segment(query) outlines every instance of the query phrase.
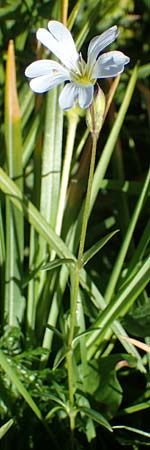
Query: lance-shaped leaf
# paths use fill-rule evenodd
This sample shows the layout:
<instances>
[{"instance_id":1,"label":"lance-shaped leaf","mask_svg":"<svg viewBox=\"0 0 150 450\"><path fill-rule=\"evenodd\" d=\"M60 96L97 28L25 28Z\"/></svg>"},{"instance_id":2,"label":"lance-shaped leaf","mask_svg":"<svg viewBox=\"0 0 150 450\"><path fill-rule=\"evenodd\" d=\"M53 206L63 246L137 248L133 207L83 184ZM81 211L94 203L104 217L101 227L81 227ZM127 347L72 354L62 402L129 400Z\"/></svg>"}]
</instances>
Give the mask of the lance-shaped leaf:
<instances>
[{"instance_id":1,"label":"lance-shaped leaf","mask_svg":"<svg viewBox=\"0 0 150 450\"><path fill-rule=\"evenodd\" d=\"M98 423L103 427L112 432L112 429L109 423L104 416L97 411L96 411L91 408L84 407L80 407L79 410L80 412L85 414L85 415L89 417L94 421Z\"/></svg>"},{"instance_id":2,"label":"lance-shaped leaf","mask_svg":"<svg viewBox=\"0 0 150 450\"><path fill-rule=\"evenodd\" d=\"M22 212L16 210L8 198L6 198L6 266L5 289L5 301L4 308L10 325L17 325L17 319L21 320L23 312L23 300L21 296L21 277L23 253L23 217ZM9 43L8 49L6 69L5 103L5 131L6 153L7 170L10 178L14 179L21 191L23 187L22 170L22 150L21 133L20 110L18 100L16 84L15 60L13 43L12 39Z\"/></svg>"},{"instance_id":3,"label":"lance-shaped leaf","mask_svg":"<svg viewBox=\"0 0 150 450\"><path fill-rule=\"evenodd\" d=\"M95 244L88 250L84 253L83 258L83 265L87 264L88 261L97 253L98 253L103 246L119 231L117 230L114 231L108 234L103 238L100 240Z\"/></svg>"}]
</instances>

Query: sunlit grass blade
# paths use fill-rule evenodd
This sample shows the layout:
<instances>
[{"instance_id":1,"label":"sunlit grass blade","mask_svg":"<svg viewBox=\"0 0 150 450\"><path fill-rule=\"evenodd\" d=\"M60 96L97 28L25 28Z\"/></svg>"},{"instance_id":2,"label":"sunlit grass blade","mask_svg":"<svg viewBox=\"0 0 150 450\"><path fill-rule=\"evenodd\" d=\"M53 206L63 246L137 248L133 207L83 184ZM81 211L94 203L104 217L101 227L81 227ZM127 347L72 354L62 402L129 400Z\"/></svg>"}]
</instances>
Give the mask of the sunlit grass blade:
<instances>
[{"instance_id":1,"label":"sunlit grass blade","mask_svg":"<svg viewBox=\"0 0 150 450\"><path fill-rule=\"evenodd\" d=\"M58 97L60 89L59 87L58 89L50 91L47 96L45 125L43 150L42 155L41 180L40 211L42 215L46 220L54 228L55 226L60 185L62 150L62 140L63 118L63 114L58 105ZM38 252L36 260L37 265L47 260L48 255L50 255L50 250L47 245L47 243L40 235L38 243ZM44 296L43 289L46 285L47 276L46 272L42 271L39 274L38 281L36 284L36 293L37 303L40 298L41 292L43 301L44 303Z\"/></svg>"},{"instance_id":2,"label":"sunlit grass blade","mask_svg":"<svg viewBox=\"0 0 150 450\"><path fill-rule=\"evenodd\" d=\"M24 304L21 292L22 262L23 262L23 217L22 212L16 210L7 197L6 200L6 268L5 291L5 302L4 309L10 325L16 325L18 318L21 322L24 309ZM7 169L10 177L15 180L20 189L23 190L22 165L22 147L21 130L20 111L16 86L16 82L15 61L13 41L10 41L8 48L6 71L5 102L5 130L6 152Z\"/></svg>"},{"instance_id":3,"label":"sunlit grass blade","mask_svg":"<svg viewBox=\"0 0 150 450\"><path fill-rule=\"evenodd\" d=\"M12 420L11 418L10 420L5 423L5 424L0 427L0 439L2 439L2 438L8 431L12 426L14 422L13 418Z\"/></svg>"},{"instance_id":4,"label":"sunlit grass blade","mask_svg":"<svg viewBox=\"0 0 150 450\"><path fill-rule=\"evenodd\" d=\"M27 302L26 315L27 319L26 324L30 336L35 328L36 318L36 308L38 299L36 290L37 284L37 278L39 275L39 271L42 263L37 264L39 243L38 242L38 235L35 230L33 226L30 227L29 248L29 267L30 275L30 280L28 284ZM24 162L24 156L26 156L26 161L29 156L29 149L31 152L31 148L34 138L34 148L33 155L34 165L32 195L32 200L35 205L39 208L40 203L41 181L41 164L42 142L43 142L42 135L42 128L40 128L40 122L43 116L39 112L41 105L41 98L38 97L35 106L35 115L38 120L37 124L34 120L31 126L28 136L31 135L31 142L29 139L29 147L24 147L23 164ZM41 129L37 130L37 127Z\"/></svg>"},{"instance_id":5,"label":"sunlit grass blade","mask_svg":"<svg viewBox=\"0 0 150 450\"><path fill-rule=\"evenodd\" d=\"M18 391L32 410L37 417L41 420L42 420L42 416L40 411L38 407L29 393L20 380L16 372L12 366L11 365L4 353L0 350L0 364L10 379L12 383L14 383Z\"/></svg>"},{"instance_id":6,"label":"sunlit grass blade","mask_svg":"<svg viewBox=\"0 0 150 450\"><path fill-rule=\"evenodd\" d=\"M56 215L55 231L59 236L61 233L62 225L66 203L67 191L69 178L71 169L71 165L73 152L76 133L77 126L79 118L77 113L73 111L68 113L67 118L67 126L68 124L66 143L62 171L59 196L57 212ZM51 295L53 299L50 305L50 308L48 318L52 324L56 322L56 304L59 305L58 310L61 303L61 297L58 293L59 301L57 297L57 293L54 293L54 298L51 290ZM50 348L50 343L52 334L47 328L44 335L43 346L46 346L46 348ZM51 252L51 257L52 261L55 256L55 252ZM46 301L47 304L47 298ZM52 282L51 285L52 287Z\"/></svg>"}]
</instances>

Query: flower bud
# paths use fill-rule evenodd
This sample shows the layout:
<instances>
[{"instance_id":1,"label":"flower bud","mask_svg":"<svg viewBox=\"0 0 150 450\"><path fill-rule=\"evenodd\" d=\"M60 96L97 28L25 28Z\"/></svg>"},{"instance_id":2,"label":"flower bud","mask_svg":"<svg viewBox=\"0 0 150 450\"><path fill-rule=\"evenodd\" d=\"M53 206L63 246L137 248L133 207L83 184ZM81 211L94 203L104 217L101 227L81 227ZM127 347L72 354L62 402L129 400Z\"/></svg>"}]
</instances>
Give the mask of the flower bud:
<instances>
[{"instance_id":1,"label":"flower bud","mask_svg":"<svg viewBox=\"0 0 150 450\"><path fill-rule=\"evenodd\" d=\"M91 133L94 134L98 135L100 131L102 126L104 113L105 109L105 96L102 90L99 86L100 85L96 84L96 89L94 95L93 101L91 106L90 107L87 111L86 116L87 125L90 130Z\"/></svg>"}]
</instances>

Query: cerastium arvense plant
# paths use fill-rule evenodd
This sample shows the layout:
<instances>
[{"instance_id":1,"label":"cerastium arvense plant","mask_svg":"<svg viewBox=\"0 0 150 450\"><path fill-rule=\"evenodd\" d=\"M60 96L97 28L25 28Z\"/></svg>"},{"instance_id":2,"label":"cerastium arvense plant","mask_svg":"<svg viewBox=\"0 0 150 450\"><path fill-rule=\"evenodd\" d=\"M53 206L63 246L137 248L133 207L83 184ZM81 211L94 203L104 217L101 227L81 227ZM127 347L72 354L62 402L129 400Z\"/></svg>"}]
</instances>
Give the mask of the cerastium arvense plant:
<instances>
[{"instance_id":1,"label":"cerastium arvense plant","mask_svg":"<svg viewBox=\"0 0 150 450\"><path fill-rule=\"evenodd\" d=\"M75 445L74 431L76 427L85 431L89 441L96 436L96 423L112 432L109 420L115 416L122 399L122 390L116 375L116 367L125 358L127 367L134 366L144 373L146 369L140 353L129 339L121 321L137 299L143 295L150 276L150 259L146 252L148 241L148 223L134 255L131 250L131 263L124 269L126 255L132 242L133 234L143 207L149 194L150 176L148 171L131 216L127 222L126 233L114 265L109 276L104 279L105 291L100 289L86 266L111 239L115 239L119 228L110 220L107 227L110 231L99 235L97 242L89 246L88 223L100 189L106 188L106 173L135 88L138 73L136 66L131 73L122 102L109 135L100 156L96 157L97 145L100 141L100 133L125 65L129 62L129 58L117 49L100 54L103 50L116 40L118 33L117 27L113 26L91 40L88 47L86 63L76 46L66 25L52 19L48 24L48 31L41 27L37 32L37 39L60 60L61 64L54 59L41 59L31 63L26 69L25 75L31 79L30 86L35 93L42 93L48 91L45 110L45 99L34 96L26 83L20 95L21 113L19 106L16 86L13 41L9 43L7 58L5 100L5 122L6 166L0 169L0 188L5 195L6 233L4 238L4 221L0 210L1 242L1 257L3 288L2 322L5 333L1 344L0 361L3 370L14 386L50 433L49 422L55 417L65 422L69 416L71 435L71 446ZM17 344L17 350L11 348L11 338L17 330L19 335L21 326L25 337L24 349ZM106 98L96 79L117 77L111 86L109 94ZM46 381L45 386L43 380L43 397L37 406L36 398L40 398L40 382L34 391L31 381L32 377L34 382L42 372ZM124 356L110 355L117 338L125 351ZM35 356L36 370L29 373ZM5 354L5 339L8 344L8 355ZM108 394L107 389L112 376L112 385ZM100 407L104 402L106 413ZM47 372L51 379L48 386ZM22 131L25 137L22 144ZM27 360L28 356L30 363L28 368Z\"/></svg>"}]
</instances>

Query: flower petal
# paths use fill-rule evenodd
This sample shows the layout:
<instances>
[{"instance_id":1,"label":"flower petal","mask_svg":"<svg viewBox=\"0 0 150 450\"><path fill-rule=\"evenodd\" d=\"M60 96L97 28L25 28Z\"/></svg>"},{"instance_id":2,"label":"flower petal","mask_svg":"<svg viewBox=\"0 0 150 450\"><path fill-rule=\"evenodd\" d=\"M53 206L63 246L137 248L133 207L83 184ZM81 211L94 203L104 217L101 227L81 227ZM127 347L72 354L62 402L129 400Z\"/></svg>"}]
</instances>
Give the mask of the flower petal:
<instances>
[{"instance_id":1,"label":"flower petal","mask_svg":"<svg viewBox=\"0 0 150 450\"><path fill-rule=\"evenodd\" d=\"M102 78L113 77L123 72L124 68L124 65L128 64L130 60L131 59L122 53L123 52L117 51L112 51L101 55L96 62L92 72L92 79Z\"/></svg>"},{"instance_id":2,"label":"flower petal","mask_svg":"<svg viewBox=\"0 0 150 450\"><path fill-rule=\"evenodd\" d=\"M78 97L78 101L80 108L85 109L86 109L91 105L93 98L94 86L92 84L85 87L80 86L79 88Z\"/></svg>"},{"instance_id":3,"label":"flower petal","mask_svg":"<svg viewBox=\"0 0 150 450\"><path fill-rule=\"evenodd\" d=\"M57 21L49 21L48 26L49 32L46 30L41 28L38 30L36 35L38 40L60 59L63 64L68 68L73 70L76 66L76 63L79 57L79 55L76 49L76 47L70 32L69 31L63 24Z\"/></svg>"},{"instance_id":4,"label":"flower petal","mask_svg":"<svg viewBox=\"0 0 150 450\"><path fill-rule=\"evenodd\" d=\"M27 67L25 71L25 75L30 78L38 77L39 76L49 74L57 74L57 73L68 76L68 81L70 78L69 73L66 68L65 68L55 61L51 60L46 60L42 59L44 60L39 60L32 63Z\"/></svg>"},{"instance_id":5,"label":"flower petal","mask_svg":"<svg viewBox=\"0 0 150 450\"><path fill-rule=\"evenodd\" d=\"M114 42L117 37L119 32L118 31L117 26L113 26L106 31L104 32L100 35L93 38L90 43L88 49L88 53L87 62L89 65L93 65L95 63L98 56L100 52L109 45L113 42Z\"/></svg>"},{"instance_id":6,"label":"flower petal","mask_svg":"<svg viewBox=\"0 0 150 450\"><path fill-rule=\"evenodd\" d=\"M76 100L77 100L78 94L78 88L76 84L71 82L72 83L67 83L63 89L59 97L59 103L60 107L64 110L68 110L72 108L73 107Z\"/></svg>"},{"instance_id":7,"label":"flower petal","mask_svg":"<svg viewBox=\"0 0 150 450\"><path fill-rule=\"evenodd\" d=\"M46 75L42 75L38 77L34 78L30 81L30 86L33 91L37 93L43 93L55 87L65 81L66 81L66 76L61 74L50 74Z\"/></svg>"}]
</instances>

